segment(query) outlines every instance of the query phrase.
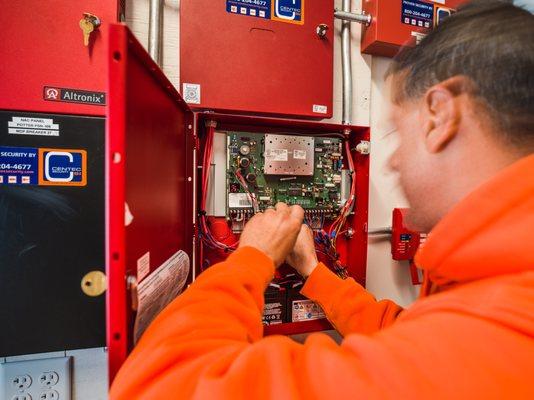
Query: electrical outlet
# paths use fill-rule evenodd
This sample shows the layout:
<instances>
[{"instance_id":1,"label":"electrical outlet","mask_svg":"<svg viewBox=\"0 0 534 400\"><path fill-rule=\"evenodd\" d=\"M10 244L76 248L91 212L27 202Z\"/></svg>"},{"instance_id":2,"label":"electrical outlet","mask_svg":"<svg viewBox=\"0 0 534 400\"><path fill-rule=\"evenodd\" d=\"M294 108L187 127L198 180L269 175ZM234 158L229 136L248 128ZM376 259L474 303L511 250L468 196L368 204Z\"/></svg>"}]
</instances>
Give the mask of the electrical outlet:
<instances>
[{"instance_id":1,"label":"electrical outlet","mask_svg":"<svg viewBox=\"0 0 534 400\"><path fill-rule=\"evenodd\" d=\"M57 391L53 390L46 390L42 392L41 392L39 396L39 400L58 400L60 399L59 394Z\"/></svg>"},{"instance_id":2,"label":"electrical outlet","mask_svg":"<svg viewBox=\"0 0 534 400\"><path fill-rule=\"evenodd\" d=\"M0 399L13 400L71 400L71 361L72 357L62 357L60 358L41 359L26 361L7 362L0 365Z\"/></svg>"},{"instance_id":3,"label":"electrical outlet","mask_svg":"<svg viewBox=\"0 0 534 400\"><path fill-rule=\"evenodd\" d=\"M31 395L26 393L22 393L24 394L19 394L12 397L10 400L33 400Z\"/></svg>"},{"instance_id":4,"label":"electrical outlet","mask_svg":"<svg viewBox=\"0 0 534 400\"><path fill-rule=\"evenodd\" d=\"M53 371L48 371L50 372L45 372L40 375L39 378L39 382L41 386L47 388L51 387L55 385L59 382L59 377L58 373Z\"/></svg>"},{"instance_id":5,"label":"electrical outlet","mask_svg":"<svg viewBox=\"0 0 534 400\"><path fill-rule=\"evenodd\" d=\"M20 391L23 391L27 389L31 386L32 382L32 380L30 376L25 374L26 375L18 375L14 377L12 377L11 381L11 385L15 388Z\"/></svg>"}]
</instances>

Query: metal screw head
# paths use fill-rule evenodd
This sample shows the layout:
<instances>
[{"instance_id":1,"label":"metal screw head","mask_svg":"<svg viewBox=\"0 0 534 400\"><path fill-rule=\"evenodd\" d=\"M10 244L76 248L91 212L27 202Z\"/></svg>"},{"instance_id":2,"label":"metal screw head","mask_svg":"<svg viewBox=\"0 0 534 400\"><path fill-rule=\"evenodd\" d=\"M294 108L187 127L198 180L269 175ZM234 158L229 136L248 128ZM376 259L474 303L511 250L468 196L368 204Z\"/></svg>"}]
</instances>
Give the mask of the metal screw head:
<instances>
[{"instance_id":1,"label":"metal screw head","mask_svg":"<svg viewBox=\"0 0 534 400\"><path fill-rule=\"evenodd\" d=\"M317 35L321 38L325 38L329 29L329 26L326 24L319 24L316 29Z\"/></svg>"}]
</instances>

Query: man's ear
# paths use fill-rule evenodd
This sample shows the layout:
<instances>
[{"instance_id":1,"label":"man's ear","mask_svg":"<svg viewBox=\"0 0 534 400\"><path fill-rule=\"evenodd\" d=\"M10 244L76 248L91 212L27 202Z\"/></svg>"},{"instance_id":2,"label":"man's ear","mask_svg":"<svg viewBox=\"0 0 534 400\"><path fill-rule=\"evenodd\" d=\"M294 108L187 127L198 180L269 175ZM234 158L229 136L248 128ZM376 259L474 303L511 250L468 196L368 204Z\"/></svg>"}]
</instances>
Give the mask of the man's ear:
<instances>
[{"instance_id":1,"label":"man's ear","mask_svg":"<svg viewBox=\"0 0 534 400\"><path fill-rule=\"evenodd\" d=\"M461 119L461 96L467 89L466 77L456 76L433 86L426 91L424 98L424 112L426 121L424 133L425 133L425 145L427 150L431 153L437 153L444 149L447 145L456 135L458 131Z\"/></svg>"}]
</instances>

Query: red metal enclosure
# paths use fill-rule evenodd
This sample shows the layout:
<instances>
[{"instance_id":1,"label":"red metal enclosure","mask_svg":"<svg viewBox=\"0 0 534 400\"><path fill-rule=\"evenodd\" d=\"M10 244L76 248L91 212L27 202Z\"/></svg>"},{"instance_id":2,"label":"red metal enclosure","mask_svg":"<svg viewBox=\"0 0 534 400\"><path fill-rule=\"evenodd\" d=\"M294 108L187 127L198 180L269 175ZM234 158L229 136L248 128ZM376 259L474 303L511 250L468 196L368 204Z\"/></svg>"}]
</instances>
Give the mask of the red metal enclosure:
<instances>
[{"instance_id":1,"label":"red metal enclosure","mask_svg":"<svg viewBox=\"0 0 534 400\"><path fill-rule=\"evenodd\" d=\"M420 34L436 25L456 8L466 0L363 0L362 8L365 13L372 15L372 23L367 27L363 25L362 32L361 53L389 57L395 56L401 46L411 41L415 43Z\"/></svg>"},{"instance_id":2,"label":"red metal enclosure","mask_svg":"<svg viewBox=\"0 0 534 400\"><path fill-rule=\"evenodd\" d=\"M105 96L107 73L107 55L106 50L109 23L117 21L121 14L120 0L89 0L81 2L75 2L68 0L48 0L44 1L2 1L0 13L0 52L2 56L0 64L0 109L20 110L24 109L37 112L63 113L104 116L105 112ZM96 15L103 24L90 35L89 45L85 47L80 22L85 12ZM71 98L60 102L62 94L60 89L70 89ZM99 97L87 96L88 93L78 91L86 91ZM75 102L84 98L87 102Z\"/></svg>"},{"instance_id":3,"label":"red metal enclosure","mask_svg":"<svg viewBox=\"0 0 534 400\"><path fill-rule=\"evenodd\" d=\"M151 271L155 269L180 249L184 251L193 259L193 174L194 170L193 151L193 114L174 88L126 27L121 25L110 25L109 70L109 97L106 156L107 166L107 273L109 282L107 312L107 338L109 351L110 377L113 377L131 349L133 323L130 293L127 288L127 276L136 277L136 263L145 253L150 252ZM133 222L125 227L125 203L133 216Z\"/></svg>"},{"instance_id":4,"label":"red metal enclosure","mask_svg":"<svg viewBox=\"0 0 534 400\"><path fill-rule=\"evenodd\" d=\"M217 130L230 131L292 134L318 135L343 133L346 129L350 130L349 140L351 144L352 154L356 171L356 203L353 216L349 218L347 226L354 230L354 236L349 239L344 236L339 239L338 248L342 263L347 266L348 274L365 287L367 258L367 230L369 186L369 156L361 154L353 150L359 142L370 140L370 128L325 123L280 119L207 113L200 113L198 117L197 131L201 140L205 130L205 121L213 121L217 122ZM294 334L331 329L330 324L324 318L319 320L287 323L265 326L265 334ZM224 218L214 218L212 221L213 233L231 243L238 239L230 230ZM207 258L210 265L223 260L228 256L225 252L216 250L206 249L205 255L198 254L197 272L201 272L201 266ZM200 154L204 151L200 140ZM197 193L197 199L200 200L201 193ZM201 160L201 156L196 159Z\"/></svg>"},{"instance_id":5,"label":"red metal enclosure","mask_svg":"<svg viewBox=\"0 0 534 400\"><path fill-rule=\"evenodd\" d=\"M402 261L409 261L413 260L421 242L421 233L410 230L404 223L408 209L395 208L393 211L392 220L392 227L391 250L393 260Z\"/></svg>"},{"instance_id":6,"label":"red metal enclosure","mask_svg":"<svg viewBox=\"0 0 534 400\"><path fill-rule=\"evenodd\" d=\"M229 113L263 114L323 119L332 117L333 81L333 47L334 37L333 20L334 0L270 0L255 2L240 0L182 0L180 11L181 16L180 53L182 95L192 108ZM276 16L277 7L286 7L297 3L300 14L294 13L284 19ZM322 24L327 25L329 29L322 39L317 33L317 27Z\"/></svg>"}]
</instances>

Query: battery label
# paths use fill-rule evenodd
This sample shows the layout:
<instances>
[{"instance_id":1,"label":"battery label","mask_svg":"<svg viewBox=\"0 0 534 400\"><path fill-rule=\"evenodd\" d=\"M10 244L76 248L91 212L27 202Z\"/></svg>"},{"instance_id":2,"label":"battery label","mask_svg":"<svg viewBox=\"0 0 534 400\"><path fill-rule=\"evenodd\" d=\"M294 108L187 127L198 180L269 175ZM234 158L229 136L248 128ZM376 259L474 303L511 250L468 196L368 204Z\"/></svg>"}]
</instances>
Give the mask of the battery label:
<instances>
[{"instance_id":1,"label":"battery label","mask_svg":"<svg viewBox=\"0 0 534 400\"><path fill-rule=\"evenodd\" d=\"M239 15L265 19L269 19L281 22L304 25L304 4L305 0L226 0L226 12Z\"/></svg>"},{"instance_id":2,"label":"battery label","mask_svg":"<svg viewBox=\"0 0 534 400\"><path fill-rule=\"evenodd\" d=\"M424 1L416 0L402 0L402 4L401 23L406 24L421 28L429 28L433 27L434 11L434 5L430 3Z\"/></svg>"},{"instance_id":3,"label":"battery label","mask_svg":"<svg viewBox=\"0 0 534 400\"><path fill-rule=\"evenodd\" d=\"M310 300L294 300L292 303L292 322L307 321L325 318L324 312L320 306L316 303Z\"/></svg>"},{"instance_id":4,"label":"battery label","mask_svg":"<svg viewBox=\"0 0 534 400\"><path fill-rule=\"evenodd\" d=\"M30 185L53 186L85 186L87 183L87 152L83 150L57 149L14 147L6 147L0 146L0 184L5 185Z\"/></svg>"}]
</instances>

